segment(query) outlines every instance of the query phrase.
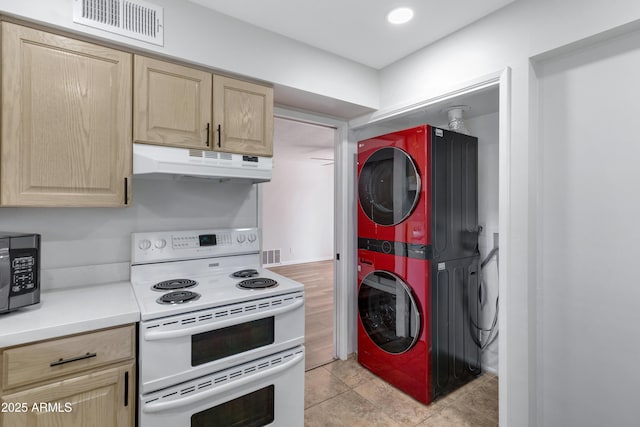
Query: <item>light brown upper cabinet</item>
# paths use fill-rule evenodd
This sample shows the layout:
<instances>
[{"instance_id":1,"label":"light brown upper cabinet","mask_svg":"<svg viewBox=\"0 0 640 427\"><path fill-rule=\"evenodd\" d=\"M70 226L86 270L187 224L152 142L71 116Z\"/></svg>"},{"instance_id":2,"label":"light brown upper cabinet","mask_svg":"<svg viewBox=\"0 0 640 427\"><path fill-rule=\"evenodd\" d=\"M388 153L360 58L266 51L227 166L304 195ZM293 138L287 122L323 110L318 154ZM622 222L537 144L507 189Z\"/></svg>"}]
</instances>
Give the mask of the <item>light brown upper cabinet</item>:
<instances>
[{"instance_id":1,"label":"light brown upper cabinet","mask_svg":"<svg viewBox=\"0 0 640 427\"><path fill-rule=\"evenodd\" d=\"M213 74L208 72L185 66L136 55L134 61L134 142L262 156L273 156L273 88Z\"/></svg>"},{"instance_id":2,"label":"light brown upper cabinet","mask_svg":"<svg viewBox=\"0 0 640 427\"><path fill-rule=\"evenodd\" d=\"M213 122L216 127L216 132L214 149L226 152L267 156L273 156L273 88L221 76L214 75L213 82Z\"/></svg>"},{"instance_id":3,"label":"light brown upper cabinet","mask_svg":"<svg viewBox=\"0 0 640 427\"><path fill-rule=\"evenodd\" d=\"M207 72L142 56L136 55L134 70L134 141L158 145L202 149L210 148L212 75Z\"/></svg>"},{"instance_id":4,"label":"light brown upper cabinet","mask_svg":"<svg viewBox=\"0 0 640 427\"><path fill-rule=\"evenodd\" d=\"M131 54L10 23L2 22L2 122L0 164L0 204L7 206L123 206L129 203L130 177L132 173L131 118L132 58Z\"/></svg>"}]
</instances>

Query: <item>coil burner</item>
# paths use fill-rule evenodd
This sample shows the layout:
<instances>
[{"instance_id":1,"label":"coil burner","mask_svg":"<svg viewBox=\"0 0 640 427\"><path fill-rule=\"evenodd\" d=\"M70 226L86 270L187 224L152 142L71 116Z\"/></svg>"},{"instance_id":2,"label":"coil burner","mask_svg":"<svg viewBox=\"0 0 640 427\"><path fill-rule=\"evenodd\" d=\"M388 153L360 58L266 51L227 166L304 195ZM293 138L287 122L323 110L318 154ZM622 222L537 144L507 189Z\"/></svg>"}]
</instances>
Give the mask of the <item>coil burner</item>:
<instances>
[{"instance_id":1,"label":"coil burner","mask_svg":"<svg viewBox=\"0 0 640 427\"><path fill-rule=\"evenodd\" d=\"M272 288L278 286L278 282L272 279L266 278L254 278L250 279L244 280L237 284L237 286L242 289L261 289Z\"/></svg>"},{"instance_id":2,"label":"coil burner","mask_svg":"<svg viewBox=\"0 0 640 427\"><path fill-rule=\"evenodd\" d=\"M170 291L174 290L190 288L195 286L199 283L190 279L172 279L170 280L162 281L152 286L152 289L158 291Z\"/></svg>"},{"instance_id":3,"label":"coil burner","mask_svg":"<svg viewBox=\"0 0 640 427\"><path fill-rule=\"evenodd\" d=\"M240 278L248 278L258 276L258 271L255 269L245 269L243 270L237 271L232 274L233 277Z\"/></svg>"},{"instance_id":4,"label":"coil burner","mask_svg":"<svg viewBox=\"0 0 640 427\"><path fill-rule=\"evenodd\" d=\"M158 298L157 302L161 304L181 304L196 300L200 298L200 294L190 291L181 290L167 293Z\"/></svg>"}]
</instances>

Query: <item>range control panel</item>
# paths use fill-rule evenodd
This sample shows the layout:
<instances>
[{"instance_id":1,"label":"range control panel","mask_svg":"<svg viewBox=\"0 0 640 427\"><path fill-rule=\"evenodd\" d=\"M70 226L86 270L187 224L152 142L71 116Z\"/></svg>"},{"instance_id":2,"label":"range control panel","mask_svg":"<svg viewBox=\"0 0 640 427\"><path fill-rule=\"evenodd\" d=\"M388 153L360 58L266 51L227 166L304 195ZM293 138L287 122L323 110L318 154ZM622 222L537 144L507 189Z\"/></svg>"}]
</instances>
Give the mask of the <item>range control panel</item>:
<instances>
[{"instance_id":1,"label":"range control panel","mask_svg":"<svg viewBox=\"0 0 640 427\"><path fill-rule=\"evenodd\" d=\"M164 261L192 259L210 257L225 256L239 254L256 253L260 251L259 233L257 228L244 228L240 229L198 230L187 231L132 233L132 264L137 264Z\"/></svg>"}]
</instances>

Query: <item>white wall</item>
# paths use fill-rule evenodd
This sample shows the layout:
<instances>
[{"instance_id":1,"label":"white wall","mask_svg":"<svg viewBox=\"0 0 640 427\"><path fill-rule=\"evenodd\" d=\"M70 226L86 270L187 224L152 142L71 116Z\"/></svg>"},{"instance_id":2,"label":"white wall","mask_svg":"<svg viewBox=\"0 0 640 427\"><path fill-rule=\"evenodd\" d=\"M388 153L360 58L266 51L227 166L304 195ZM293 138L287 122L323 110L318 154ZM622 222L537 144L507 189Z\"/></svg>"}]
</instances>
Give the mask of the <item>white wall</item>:
<instances>
[{"instance_id":1,"label":"white wall","mask_svg":"<svg viewBox=\"0 0 640 427\"><path fill-rule=\"evenodd\" d=\"M4 231L36 232L42 234L42 289L128 280L130 259L130 232L257 226L257 199L255 186L248 184L217 183L195 178L185 178L177 180L162 180L140 179L136 177L133 183L133 205L127 208L0 208L0 229Z\"/></svg>"},{"instance_id":2,"label":"white wall","mask_svg":"<svg viewBox=\"0 0 640 427\"><path fill-rule=\"evenodd\" d=\"M271 182L262 184L263 216L263 250L281 249L281 264L293 264L332 259L334 251L333 239L334 229L334 165L322 166L324 162L311 160L300 156L280 156L274 160L273 178ZM274 150L278 152L278 143L276 139Z\"/></svg>"},{"instance_id":3,"label":"white wall","mask_svg":"<svg viewBox=\"0 0 640 427\"><path fill-rule=\"evenodd\" d=\"M544 322L546 313L536 307L537 288L541 282L537 256L538 210L537 180L538 172L536 113L530 107L537 99L532 88L537 84L529 59L594 36L603 37L640 25L640 3L635 0L595 0L587 2L576 0L520 0L444 39L382 70L381 79L381 113L399 110L421 100L434 99L457 88L467 86L507 67L511 68L511 97L505 117L511 117L509 135L511 143L504 155L508 162L510 173L503 182L508 195L508 206L504 213L508 235L501 237L501 247L509 249L502 259L506 259L504 280L507 288L504 338L507 345L502 352L500 367L501 381L500 421L503 426L547 425L537 401L537 383L549 374L543 364L537 372L536 349L544 339L538 337L537 322ZM592 351L603 357L608 350L594 346ZM553 330L548 329L541 333L556 336ZM359 125L369 120L371 116L358 120ZM573 401L569 393L564 401ZM612 420L615 424L615 413L610 413ZM599 394L597 398L608 398Z\"/></svg>"},{"instance_id":4,"label":"white wall","mask_svg":"<svg viewBox=\"0 0 640 427\"><path fill-rule=\"evenodd\" d=\"M307 92L307 96L320 95L319 100L325 97L371 108L378 108L378 76L376 70L296 41L250 25L185 0L153 0L152 3L164 7L164 22L165 42L163 48L81 25L73 23L72 7L74 0L0 0L0 12L67 30L100 38L116 43L205 66L230 73L266 81L281 86Z\"/></svg>"},{"instance_id":5,"label":"white wall","mask_svg":"<svg viewBox=\"0 0 640 427\"><path fill-rule=\"evenodd\" d=\"M640 203L638 184L640 180L638 130L638 102L640 91L640 30L630 34L564 54L537 64L540 80L540 215L539 253L541 271L538 289L540 381L538 391L542 425L585 426L631 426L640 424L638 401L640 342L638 328L640 321L640 289L635 268L638 262Z\"/></svg>"},{"instance_id":6,"label":"white wall","mask_svg":"<svg viewBox=\"0 0 640 427\"><path fill-rule=\"evenodd\" d=\"M484 228L479 237L479 246L481 259L485 259L494 246L494 233L499 233L498 189L498 112L465 120L465 124L471 135L478 137L478 222ZM496 310L496 299L499 294L498 283L497 261L494 257L485 267L482 271L482 279L485 292L480 321L480 326L486 328L491 326ZM498 374L498 342L496 338L482 353L482 366L484 370ZM487 334L483 334L483 339L487 338Z\"/></svg>"}]
</instances>

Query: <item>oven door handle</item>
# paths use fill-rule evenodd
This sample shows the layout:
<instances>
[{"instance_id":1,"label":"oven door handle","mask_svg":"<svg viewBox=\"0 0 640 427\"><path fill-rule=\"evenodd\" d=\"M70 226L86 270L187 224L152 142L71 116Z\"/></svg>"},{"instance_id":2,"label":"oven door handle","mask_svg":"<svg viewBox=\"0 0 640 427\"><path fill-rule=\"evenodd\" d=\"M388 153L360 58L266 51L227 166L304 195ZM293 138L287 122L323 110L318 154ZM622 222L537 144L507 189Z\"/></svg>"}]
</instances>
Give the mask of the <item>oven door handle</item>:
<instances>
[{"instance_id":1,"label":"oven door handle","mask_svg":"<svg viewBox=\"0 0 640 427\"><path fill-rule=\"evenodd\" d=\"M288 361L267 370L250 375L245 377L197 394L190 395L186 397L170 401L143 404L142 411L146 413L155 413L184 407L198 402L202 400L214 398L219 395L227 393L235 389L272 376L290 368L304 360L304 352L294 356Z\"/></svg>"},{"instance_id":2,"label":"oven door handle","mask_svg":"<svg viewBox=\"0 0 640 427\"><path fill-rule=\"evenodd\" d=\"M149 331L144 333L144 341L152 341L176 338L215 330L234 325L243 323L292 311L304 305L304 299L299 299L292 303L272 310L255 312L249 315L223 320L214 323L208 322L188 328L164 331Z\"/></svg>"}]
</instances>

